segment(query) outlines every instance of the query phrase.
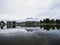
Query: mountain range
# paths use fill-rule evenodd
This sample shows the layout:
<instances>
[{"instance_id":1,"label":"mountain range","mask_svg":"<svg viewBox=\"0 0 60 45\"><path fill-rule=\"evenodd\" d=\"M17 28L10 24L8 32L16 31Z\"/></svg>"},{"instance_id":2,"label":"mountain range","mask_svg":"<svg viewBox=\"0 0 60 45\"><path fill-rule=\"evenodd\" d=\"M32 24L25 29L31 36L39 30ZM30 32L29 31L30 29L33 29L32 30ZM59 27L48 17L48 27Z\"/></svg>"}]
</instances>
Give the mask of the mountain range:
<instances>
[{"instance_id":1,"label":"mountain range","mask_svg":"<svg viewBox=\"0 0 60 45\"><path fill-rule=\"evenodd\" d=\"M21 20L15 20L3 19L3 21L6 21L4 22L9 21L14 21L21 22L32 21L40 21L40 19L31 17L28 17L28 18Z\"/></svg>"}]
</instances>

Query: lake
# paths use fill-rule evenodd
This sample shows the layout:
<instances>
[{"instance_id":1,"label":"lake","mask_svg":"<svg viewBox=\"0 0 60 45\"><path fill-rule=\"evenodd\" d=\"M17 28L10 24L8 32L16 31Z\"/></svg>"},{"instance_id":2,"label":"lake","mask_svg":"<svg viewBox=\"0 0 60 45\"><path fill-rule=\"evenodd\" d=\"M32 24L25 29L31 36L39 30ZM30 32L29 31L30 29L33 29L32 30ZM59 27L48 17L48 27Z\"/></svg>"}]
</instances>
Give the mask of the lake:
<instances>
[{"instance_id":1,"label":"lake","mask_svg":"<svg viewBox=\"0 0 60 45\"><path fill-rule=\"evenodd\" d=\"M55 28L57 27L53 28L48 28L48 29L45 27L16 27L18 28L14 28L10 29L12 28L8 29L4 28L5 29L0 29L0 45L60 45L60 29Z\"/></svg>"}]
</instances>

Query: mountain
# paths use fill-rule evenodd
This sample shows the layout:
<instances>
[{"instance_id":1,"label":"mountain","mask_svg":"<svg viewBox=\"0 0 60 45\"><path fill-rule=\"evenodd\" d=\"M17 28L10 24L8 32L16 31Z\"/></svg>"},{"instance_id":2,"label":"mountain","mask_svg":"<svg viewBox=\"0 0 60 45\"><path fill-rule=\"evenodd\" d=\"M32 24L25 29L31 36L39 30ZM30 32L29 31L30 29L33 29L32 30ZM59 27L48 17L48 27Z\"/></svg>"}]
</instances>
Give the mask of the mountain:
<instances>
[{"instance_id":1,"label":"mountain","mask_svg":"<svg viewBox=\"0 0 60 45\"><path fill-rule=\"evenodd\" d=\"M41 21L37 18L28 17L28 18L21 20L15 20L3 19L4 22L11 21L21 22L32 21Z\"/></svg>"},{"instance_id":2,"label":"mountain","mask_svg":"<svg viewBox=\"0 0 60 45\"><path fill-rule=\"evenodd\" d=\"M27 17L29 18L24 19L24 21L39 21L39 19L37 18Z\"/></svg>"}]
</instances>

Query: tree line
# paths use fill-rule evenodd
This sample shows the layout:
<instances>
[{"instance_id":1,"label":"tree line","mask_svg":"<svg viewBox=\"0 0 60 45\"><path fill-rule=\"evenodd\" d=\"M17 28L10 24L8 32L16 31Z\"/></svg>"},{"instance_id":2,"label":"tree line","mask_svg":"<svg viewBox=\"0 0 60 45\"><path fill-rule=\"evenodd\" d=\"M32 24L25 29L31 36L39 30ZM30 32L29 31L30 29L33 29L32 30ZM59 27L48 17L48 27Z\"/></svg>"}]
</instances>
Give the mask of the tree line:
<instances>
[{"instance_id":1,"label":"tree line","mask_svg":"<svg viewBox=\"0 0 60 45\"><path fill-rule=\"evenodd\" d=\"M51 26L56 26L60 25L60 19L55 19L57 20L53 19L45 18L47 19L45 19L38 21L29 21L23 22L11 21L3 22L5 21L0 21L0 26L2 30L4 26L7 26L7 28L16 28L16 26L20 26L29 27L36 27L49 25L49 26L53 25Z\"/></svg>"},{"instance_id":2,"label":"tree line","mask_svg":"<svg viewBox=\"0 0 60 45\"><path fill-rule=\"evenodd\" d=\"M45 18L47 19L45 19L38 21L31 21L21 22L20 25L22 26L31 27L35 27L33 26L37 27L35 26L40 26L44 25L42 26L49 25L60 25L60 19L55 19L57 20L53 19Z\"/></svg>"},{"instance_id":3,"label":"tree line","mask_svg":"<svg viewBox=\"0 0 60 45\"><path fill-rule=\"evenodd\" d=\"M45 18L47 19L40 20L40 23L52 24L56 23L54 24L60 24L60 19L55 19L57 20L52 19L50 20L49 18Z\"/></svg>"}]
</instances>

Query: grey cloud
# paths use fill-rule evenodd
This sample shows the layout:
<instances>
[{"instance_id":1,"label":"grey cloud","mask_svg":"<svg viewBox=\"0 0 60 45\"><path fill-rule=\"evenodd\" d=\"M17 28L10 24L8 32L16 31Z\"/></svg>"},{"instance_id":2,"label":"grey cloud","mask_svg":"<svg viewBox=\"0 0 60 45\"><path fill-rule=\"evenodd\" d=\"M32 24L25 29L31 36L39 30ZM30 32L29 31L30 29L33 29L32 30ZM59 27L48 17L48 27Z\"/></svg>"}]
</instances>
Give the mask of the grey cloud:
<instances>
[{"instance_id":1,"label":"grey cloud","mask_svg":"<svg viewBox=\"0 0 60 45\"><path fill-rule=\"evenodd\" d=\"M39 13L38 17L43 18L52 18L56 19L59 18L60 20L60 0L54 0L51 5L50 8L49 8L43 12L41 13Z\"/></svg>"}]
</instances>

